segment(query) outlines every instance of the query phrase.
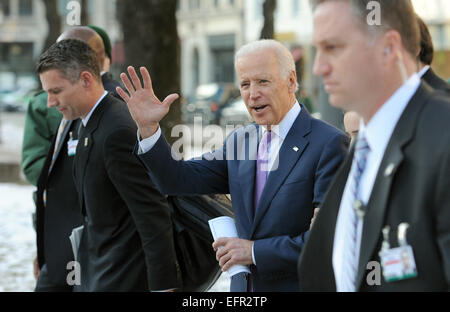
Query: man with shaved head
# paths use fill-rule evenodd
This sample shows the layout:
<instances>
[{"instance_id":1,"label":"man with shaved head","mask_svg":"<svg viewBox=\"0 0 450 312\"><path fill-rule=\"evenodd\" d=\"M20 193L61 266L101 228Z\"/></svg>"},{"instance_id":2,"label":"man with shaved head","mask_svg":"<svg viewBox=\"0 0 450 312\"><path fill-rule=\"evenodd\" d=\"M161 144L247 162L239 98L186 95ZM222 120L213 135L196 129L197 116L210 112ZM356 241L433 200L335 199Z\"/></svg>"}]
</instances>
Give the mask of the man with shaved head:
<instances>
[{"instance_id":1,"label":"man with shaved head","mask_svg":"<svg viewBox=\"0 0 450 312\"><path fill-rule=\"evenodd\" d=\"M35 194L36 212L37 256L35 263L35 275L37 279L36 291L72 291L72 286L67 284L66 279L68 272L66 268L68 262L73 261L72 249L68 238L73 228L83 224L76 191L72 176L72 164L74 156L74 148L80 124L79 120L70 121L61 119L62 115L53 107L47 107L47 93L42 91L30 101L27 113L24 136L22 159L23 170L28 180L38 188ZM90 27L77 26L69 29L60 35L57 42L67 39L77 39L85 42L94 50L99 68L103 68L105 56L105 50L102 38ZM102 83L110 86L111 93L116 96L114 88L119 83L112 83L102 78Z\"/></svg>"}]
</instances>

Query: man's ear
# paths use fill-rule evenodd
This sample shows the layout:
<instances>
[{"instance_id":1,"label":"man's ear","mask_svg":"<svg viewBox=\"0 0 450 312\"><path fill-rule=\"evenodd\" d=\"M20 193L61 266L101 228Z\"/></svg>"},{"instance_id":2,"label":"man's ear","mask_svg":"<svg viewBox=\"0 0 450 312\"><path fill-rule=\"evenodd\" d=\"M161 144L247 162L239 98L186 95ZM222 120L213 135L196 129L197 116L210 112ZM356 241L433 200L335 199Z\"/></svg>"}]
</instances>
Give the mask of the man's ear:
<instances>
[{"instance_id":1,"label":"man's ear","mask_svg":"<svg viewBox=\"0 0 450 312\"><path fill-rule=\"evenodd\" d=\"M80 78L83 88L88 88L92 85L94 78L94 77L91 73L87 71L83 71L80 76Z\"/></svg>"},{"instance_id":2,"label":"man's ear","mask_svg":"<svg viewBox=\"0 0 450 312\"><path fill-rule=\"evenodd\" d=\"M292 70L289 76L289 91L293 93L295 93L297 84L297 78L296 71L294 70Z\"/></svg>"},{"instance_id":3,"label":"man's ear","mask_svg":"<svg viewBox=\"0 0 450 312\"><path fill-rule=\"evenodd\" d=\"M398 54L401 50L402 44L402 40L400 35L397 31L393 30L392 30L385 32L382 42L382 47L383 51L382 52L386 60L390 59L391 60L395 60Z\"/></svg>"}]
</instances>

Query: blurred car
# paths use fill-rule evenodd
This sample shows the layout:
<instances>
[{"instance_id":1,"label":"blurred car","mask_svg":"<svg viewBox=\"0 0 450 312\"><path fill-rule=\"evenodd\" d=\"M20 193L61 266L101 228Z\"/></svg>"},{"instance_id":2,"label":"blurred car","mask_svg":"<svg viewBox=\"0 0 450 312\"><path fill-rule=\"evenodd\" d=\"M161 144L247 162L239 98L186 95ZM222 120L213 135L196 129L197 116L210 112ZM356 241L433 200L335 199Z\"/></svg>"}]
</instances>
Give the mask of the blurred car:
<instances>
[{"instance_id":1,"label":"blurred car","mask_svg":"<svg viewBox=\"0 0 450 312\"><path fill-rule=\"evenodd\" d=\"M204 124L208 124L212 123L219 124L222 110L228 103L236 98L240 95L239 89L232 83L212 83L198 86L195 95L182 107L183 119L184 123L192 123L195 116L201 116Z\"/></svg>"},{"instance_id":2,"label":"blurred car","mask_svg":"<svg viewBox=\"0 0 450 312\"><path fill-rule=\"evenodd\" d=\"M32 96L35 91L19 89L14 91L8 92L3 92L0 96L0 111L7 112L25 112L27 108L27 105Z\"/></svg>"},{"instance_id":3,"label":"blurred car","mask_svg":"<svg viewBox=\"0 0 450 312\"><path fill-rule=\"evenodd\" d=\"M241 125L247 125L252 123L253 121L242 98L238 98L232 102L224 108L223 108L220 120L220 125L223 127L230 125L236 126Z\"/></svg>"},{"instance_id":4,"label":"blurred car","mask_svg":"<svg viewBox=\"0 0 450 312\"><path fill-rule=\"evenodd\" d=\"M33 77L28 76L18 77L17 81L18 89L3 90L0 94L0 111L7 112L25 112L29 101L35 92L38 85L36 79Z\"/></svg>"}]
</instances>

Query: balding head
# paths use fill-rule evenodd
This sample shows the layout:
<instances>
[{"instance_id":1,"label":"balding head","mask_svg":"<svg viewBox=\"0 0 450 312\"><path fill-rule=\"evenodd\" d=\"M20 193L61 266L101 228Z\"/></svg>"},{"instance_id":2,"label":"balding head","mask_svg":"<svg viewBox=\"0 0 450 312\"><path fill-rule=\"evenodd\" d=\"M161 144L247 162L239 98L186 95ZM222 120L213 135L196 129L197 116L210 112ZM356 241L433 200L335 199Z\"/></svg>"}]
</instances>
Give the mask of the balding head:
<instances>
[{"instance_id":1,"label":"balding head","mask_svg":"<svg viewBox=\"0 0 450 312\"><path fill-rule=\"evenodd\" d=\"M64 32L58 37L57 42L67 39L77 39L85 42L95 51L99 65L100 69L104 68L103 67L105 56L105 50L102 38L92 29L88 27L84 26L74 26Z\"/></svg>"}]
</instances>

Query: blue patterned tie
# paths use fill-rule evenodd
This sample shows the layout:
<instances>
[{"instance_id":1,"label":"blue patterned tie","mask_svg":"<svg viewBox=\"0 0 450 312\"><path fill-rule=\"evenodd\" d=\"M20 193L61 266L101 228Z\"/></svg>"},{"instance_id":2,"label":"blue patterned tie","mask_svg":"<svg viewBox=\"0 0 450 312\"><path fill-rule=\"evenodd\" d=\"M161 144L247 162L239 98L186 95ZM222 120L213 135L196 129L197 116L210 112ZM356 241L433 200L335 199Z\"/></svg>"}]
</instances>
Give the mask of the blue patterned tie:
<instances>
[{"instance_id":1,"label":"blue patterned tie","mask_svg":"<svg viewBox=\"0 0 450 312\"><path fill-rule=\"evenodd\" d=\"M357 230L359 218L357 212L357 211L361 211L362 203L360 199L359 189L361 177L365 169L367 156L370 151L370 148L364 136L360 136L357 141L355 148L355 152L353 160L353 165L355 169L352 174L350 188L352 201L344 205L342 209L345 209L347 223L344 228L345 232L343 268L342 277L343 275L343 291L351 292L355 291L355 282L358 270L359 254L356 254L357 248Z\"/></svg>"}]
</instances>

